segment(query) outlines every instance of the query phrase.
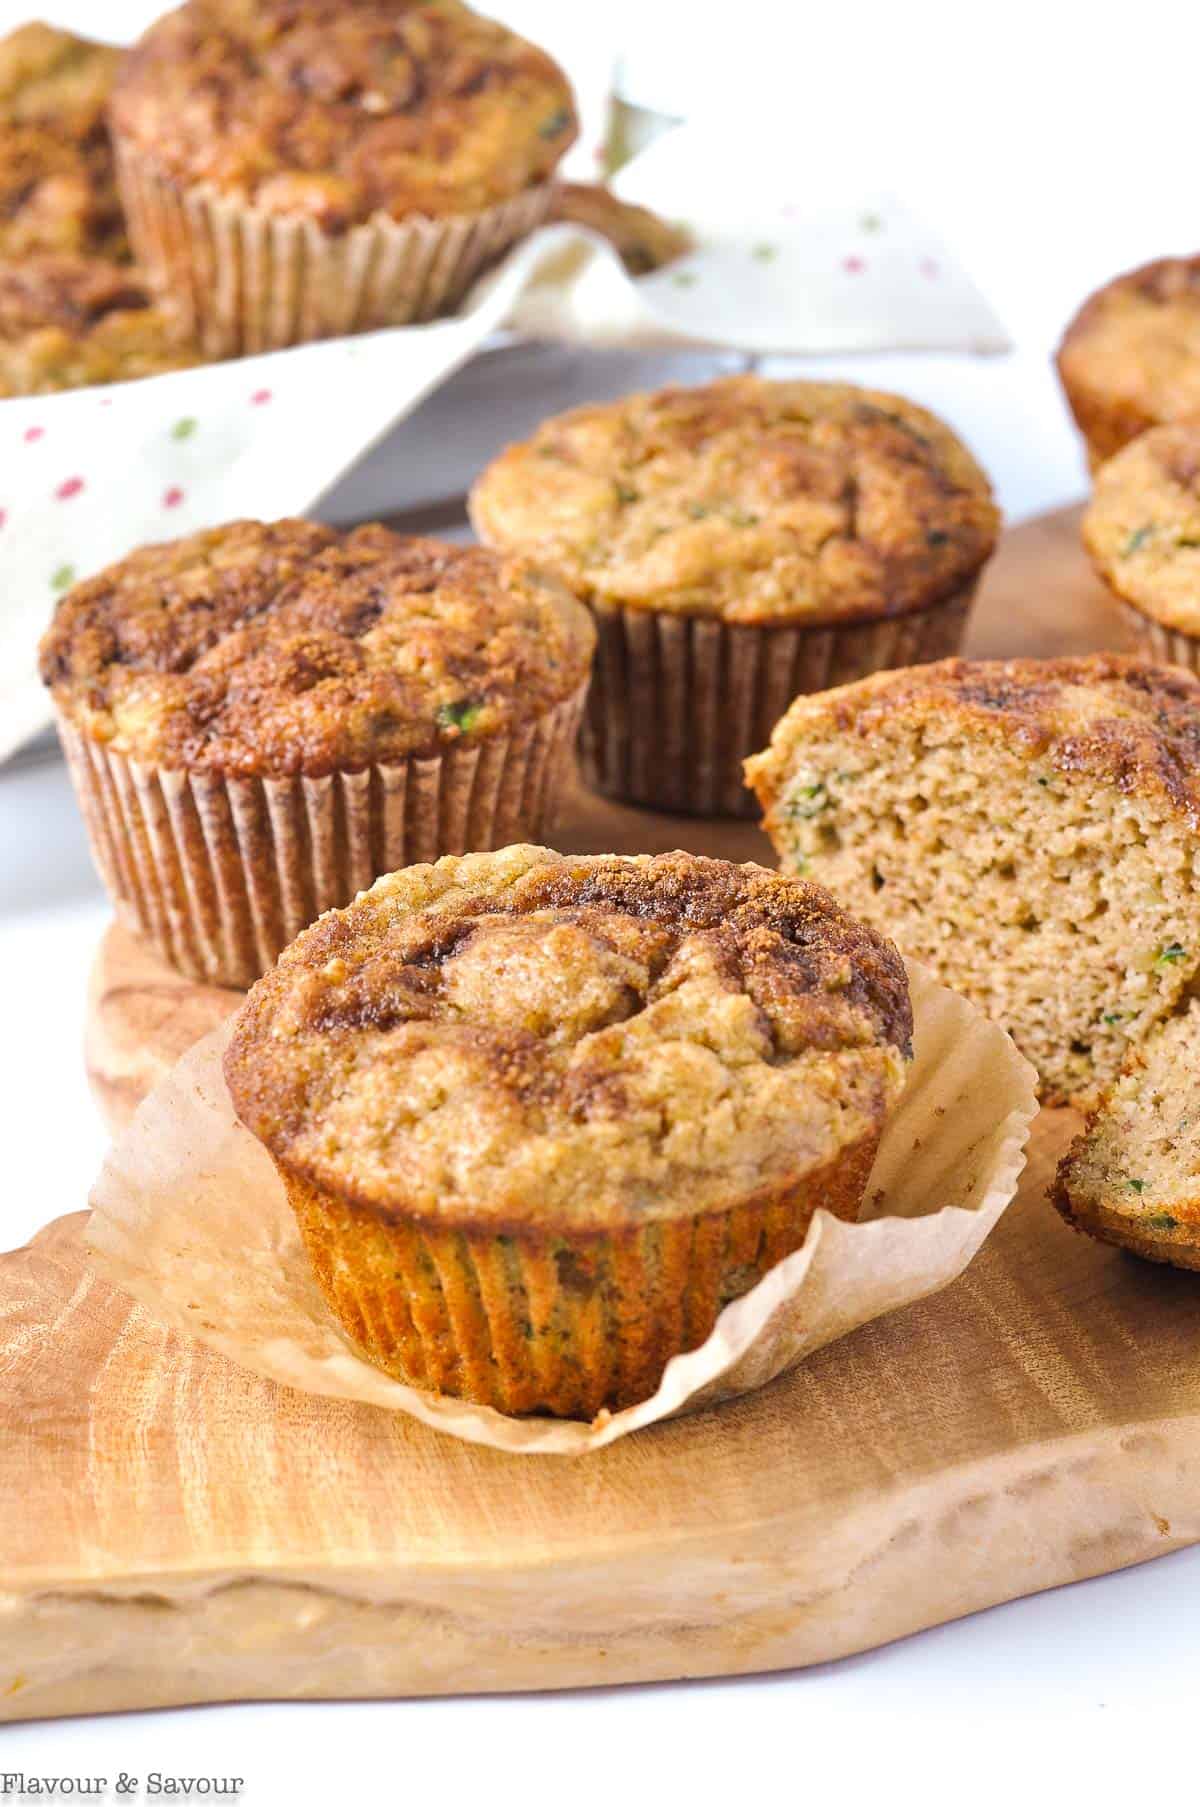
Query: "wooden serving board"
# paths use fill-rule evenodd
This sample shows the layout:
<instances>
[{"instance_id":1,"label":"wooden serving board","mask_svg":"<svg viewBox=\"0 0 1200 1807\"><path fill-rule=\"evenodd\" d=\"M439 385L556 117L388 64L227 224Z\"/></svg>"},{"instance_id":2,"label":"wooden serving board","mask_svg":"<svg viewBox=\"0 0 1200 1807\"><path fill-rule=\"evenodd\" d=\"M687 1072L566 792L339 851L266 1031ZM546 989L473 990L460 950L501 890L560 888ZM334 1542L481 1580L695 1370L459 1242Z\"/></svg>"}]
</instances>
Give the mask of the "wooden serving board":
<instances>
[{"instance_id":1,"label":"wooden serving board","mask_svg":"<svg viewBox=\"0 0 1200 1807\"><path fill-rule=\"evenodd\" d=\"M28 1248L0 1258L0 1608L0 1719L214 1700L367 1696L554 1687L765 1670L833 1658L1028 1592L1135 1563L1200 1538L1200 1280L1108 1250L1068 1230L1044 1202L1045 1185L1077 1119L1062 1111L1039 1119L1020 1195L968 1273L947 1292L864 1328L752 1397L643 1432L580 1461L507 1456L453 1441L397 1415L284 1390L169 1332L86 1269L82 1212L51 1223ZM237 994L190 985L113 929L96 964L89 1032L88 1065L106 1111L119 1122L167 1063L236 1004ZM985 589L971 644L978 653L1063 652L1123 644L1119 623L1088 575L1066 514L1011 533ZM661 818L576 795L557 841L566 849L690 847L745 859L768 851L756 828Z\"/></svg>"}]
</instances>

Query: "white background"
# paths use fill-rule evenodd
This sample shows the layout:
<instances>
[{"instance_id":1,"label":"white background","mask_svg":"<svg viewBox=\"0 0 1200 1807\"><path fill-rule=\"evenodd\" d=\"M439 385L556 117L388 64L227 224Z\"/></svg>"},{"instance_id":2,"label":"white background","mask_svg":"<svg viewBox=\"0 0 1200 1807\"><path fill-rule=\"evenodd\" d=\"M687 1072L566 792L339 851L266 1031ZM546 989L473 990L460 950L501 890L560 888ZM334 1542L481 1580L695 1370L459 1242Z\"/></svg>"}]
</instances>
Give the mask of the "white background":
<instances>
[{"instance_id":1,"label":"white background","mask_svg":"<svg viewBox=\"0 0 1200 1807\"><path fill-rule=\"evenodd\" d=\"M1186 1802L1200 1791L1186 1776L1200 1618L1200 1553L1185 1552L1128 1573L1003 1608L832 1667L782 1677L577 1695L457 1702L227 1708L0 1729L0 1771L242 1774L247 1802L465 1801L774 1798L959 1800L1146 1799L1165 1786ZM556 48L585 31L620 52L630 97L667 112L714 111L735 135L754 134L821 185L890 187L939 229L1004 318L1018 348L1007 360L874 359L841 365L844 374L901 388L936 407L964 431L993 474L1010 517L1070 499L1082 490L1082 464L1047 362L1063 320L1090 286L1141 257L1197 247L1195 99L1200 23L1183 5L856 5L809 7L784 0L743 0L719 7L697 0L511 0L501 11ZM0 773L0 960L5 1018L0 1053L7 1186L0 1193L0 1246L18 1243L46 1218L81 1206L104 1144L76 1056L88 965L106 914L59 765ZM561 359L546 363L543 384L466 377L433 418L441 470L465 482L481 435L498 442L592 381L612 386L615 371ZM433 446L428 415L363 472L338 505L399 493ZM60 0L47 14L83 29L119 37L154 10L113 0ZM0 27L19 22L25 11L0 0Z\"/></svg>"}]
</instances>

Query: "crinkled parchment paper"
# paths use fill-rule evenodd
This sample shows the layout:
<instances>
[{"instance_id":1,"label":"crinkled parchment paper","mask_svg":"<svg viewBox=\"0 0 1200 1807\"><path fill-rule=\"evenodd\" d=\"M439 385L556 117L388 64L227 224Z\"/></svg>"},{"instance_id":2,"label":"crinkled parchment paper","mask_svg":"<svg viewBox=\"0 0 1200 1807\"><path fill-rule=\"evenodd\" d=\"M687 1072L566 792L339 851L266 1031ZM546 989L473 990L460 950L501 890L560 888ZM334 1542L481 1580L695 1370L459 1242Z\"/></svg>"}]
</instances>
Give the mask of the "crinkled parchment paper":
<instances>
[{"instance_id":1,"label":"crinkled parchment paper","mask_svg":"<svg viewBox=\"0 0 1200 1807\"><path fill-rule=\"evenodd\" d=\"M248 1370L301 1390L403 1411L446 1433L511 1452L575 1454L592 1450L664 1417L733 1397L763 1385L814 1351L876 1317L944 1288L965 1269L1015 1193L1035 1104L1034 1073L1006 1034L961 998L909 965L915 1020L915 1054L906 1091L884 1134L858 1224L817 1211L804 1245L724 1311L704 1345L671 1361L653 1398L591 1423L509 1418L491 1409L425 1393L393 1380L355 1355L317 1291L282 1186L265 1151L235 1117L220 1069L228 1025L201 1040L145 1100L107 1160L93 1192L88 1238L96 1267L161 1321L212 1346Z\"/></svg>"}]
</instances>

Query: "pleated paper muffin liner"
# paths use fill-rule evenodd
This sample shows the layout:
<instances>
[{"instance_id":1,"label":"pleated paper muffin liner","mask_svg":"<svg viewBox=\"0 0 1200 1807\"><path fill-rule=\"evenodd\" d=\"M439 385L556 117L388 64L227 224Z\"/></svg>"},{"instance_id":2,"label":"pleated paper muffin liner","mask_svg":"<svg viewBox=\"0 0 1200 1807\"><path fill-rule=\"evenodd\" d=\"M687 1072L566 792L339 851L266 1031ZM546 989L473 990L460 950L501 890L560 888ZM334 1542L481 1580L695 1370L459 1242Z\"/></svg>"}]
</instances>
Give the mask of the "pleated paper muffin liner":
<instances>
[{"instance_id":1,"label":"pleated paper muffin liner","mask_svg":"<svg viewBox=\"0 0 1200 1807\"><path fill-rule=\"evenodd\" d=\"M753 818L758 807L743 783L742 762L768 743L773 728L795 697L859 679L876 671L941 659L959 650L976 587L974 583L936 605L885 619L818 626L765 627L591 602L599 638L582 740L584 771L592 785L609 796L671 812Z\"/></svg>"},{"instance_id":2,"label":"pleated paper muffin liner","mask_svg":"<svg viewBox=\"0 0 1200 1807\"><path fill-rule=\"evenodd\" d=\"M241 778L147 766L110 750L61 716L58 726L99 871L121 919L182 973L203 982L241 988L251 985L300 931L327 909L343 906L381 874L448 854L490 850L518 841L547 839L570 768L584 691L504 734L450 744L441 753L314 778Z\"/></svg>"},{"instance_id":3,"label":"pleated paper muffin liner","mask_svg":"<svg viewBox=\"0 0 1200 1807\"><path fill-rule=\"evenodd\" d=\"M1124 620L1137 640L1137 652L1157 663L1179 665L1200 676L1200 638L1160 623L1123 599L1119 599Z\"/></svg>"},{"instance_id":4,"label":"pleated paper muffin liner","mask_svg":"<svg viewBox=\"0 0 1200 1807\"><path fill-rule=\"evenodd\" d=\"M483 211L440 218L417 216L399 221L380 213L340 234L327 233L311 220L272 213L197 187L181 187L144 153L119 137L114 144L118 180L134 253L157 294L175 305L182 333L199 341L206 358L217 359L266 351L318 339L428 320L453 310L482 271L549 218L556 192L554 183L542 183Z\"/></svg>"},{"instance_id":5,"label":"pleated paper muffin liner","mask_svg":"<svg viewBox=\"0 0 1200 1807\"><path fill-rule=\"evenodd\" d=\"M391 1206L385 1217L280 1171L320 1288L348 1339L368 1360L400 1381L512 1413L538 1412L590 1420L603 1407L634 1405L654 1394L669 1359L704 1342L725 1304L744 1293L801 1244L818 1206L848 1221L856 1217L879 1141L873 1133L817 1173L715 1210L587 1237L508 1231L502 1234L426 1223Z\"/></svg>"},{"instance_id":6,"label":"pleated paper muffin liner","mask_svg":"<svg viewBox=\"0 0 1200 1807\"><path fill-rule=\"evenodd\" d=\"M911 962L908 967L914 1010L914 1056L904 1093L884 1128L858 1220L850 1222L817 1208L801 1245L723 1310L702 1344L669 1360L652 1397L589 1421L520 1417L404 1383L361 1357L333 1315L316 1276L282 1180L266 1150L236 1118L221 1069L228 1024L198 1043L144 1101L109 1155L93 1193L88 1239L97 1271L137 1299L156 1321L207 1344L253 1373L312 1394L399 1411L449 1435L517 1454L583 1454L664 1418L747 1394L863 1324L946 1287L967 1267L1015 1193L1036 1101L1034 1072L1002 1029ZM432 1351L443 1341L450 1361L457 1338L452 1313L469 1309L448 1267L455 1306L420 1332ZM556 1260L543 1274L548 1304L571 1279ZM693 1246L684 1257L689 1279L704 1259ZM428 1257L446 1262L451 1252L441 1246Z\"/></svg>"}]
</instances>

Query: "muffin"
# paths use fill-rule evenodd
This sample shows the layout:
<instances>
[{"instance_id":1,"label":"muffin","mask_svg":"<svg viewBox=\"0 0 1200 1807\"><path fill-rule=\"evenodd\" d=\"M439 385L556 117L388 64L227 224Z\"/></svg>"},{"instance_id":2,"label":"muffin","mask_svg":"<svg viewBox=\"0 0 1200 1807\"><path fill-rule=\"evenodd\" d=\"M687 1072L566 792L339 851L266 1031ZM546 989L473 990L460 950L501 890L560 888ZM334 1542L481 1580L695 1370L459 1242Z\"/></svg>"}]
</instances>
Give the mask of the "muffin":
<instances>
[{"instance_id":1,"label":"muffin","mask_svg":"<svg viewBox=\"0 0 1200 1807\"><path fill-rule=\"evenodd\" d=\"M131 266L106 123L107 107L120 52L36 22L0 38L0 396L39 393L151 374L195 362L177 319L151 304L144 284Z\"/></svg>"},{"instance_id":2,"label":"muffin","mask_svg":"<svg viewBox=\"0 0 1200 1807\"><path fill-rule=\"evenodd\" d=\"M704 1341L722 1308L802 1243L817 1208L855 1218L885 1121L902 1088L913 1028L906 976L896 951L815 885L688 854L565 858L539 847L519 846L394 873L305 932L254 989L236 1018L224 1068L236 1112L275 1160L324 1295L356 1349L406 1383L514 1412L588 1418L650 1397L671 1357Z\"/></svg>"},{"instance_id":3,"label":"muffin","mask_svg":"<svg viewBox=\"0 0 1200 1807\"><path fill-rule=\"evenodd\" d=\"M105 112L120 53L113 49L34 22L0 39L0 259L14 259L40 252L88 254L127 261L129 249L117 194Z\"/></svg>"},{"instance_id":4,"label":"muffin","mask_svg":"<svg viewBox=\"0 0 1200 1807\"><path fill-rule=\"evenodd\" d=\"M151 375L195 363L195 357L178 340L178 327L161 308L154 306L132 266L98 258L61 253L40 253L11 262L0 261L0 396L36 394Z\"/></svg>"},{"instance_id":5,"label":"muffin","mask_svg":"<svg viewBox=\"0 0 1200 1807\"><path fill-rule=\"evenodd\" d=\"M1200 419L1200 256L1163 258L1121 275L1089 297L1068 326L1057 354L1058 371L1072 414L1086 442L1089 462L1093 470L1141 433L1158 424Z\"/></svg>"},{"instance_id":6,"label":"muffin","mask_svg":"<svg viewBox=\"0 0 1200 1807\"><path fill-rule=\"evenodd\" d=\"M1200 670L1200 420L1195 425L1181 424L1152 428L1111 458L1096 475L1094 494L1083 520L1083 541L1101 578L1122 603L1125 617L1149 657Z\"/></svg>"},{"instance_id":7,"label":"muffin","mask_svg":"<svg viewBox=\"0 0 1200 1807\"><path fill-rule=\"evenodd\" d=\"M1190 997L1139 1047L1132 1050L1122 1071L1060 1163L1051 1198L1073 1227L1151 1260L1200 1270L1200 1000Z\"/></svg>"},{"instance_id":8,"label":"muffin","mask_svg":"<svg viewBox=\"0 0 1200 1807\"><path fill-rule=\"evenodd\" d=\"M957 648L978 575L994 545L998 522L987 479L962 444L932 415L901 398L833 383L777 382L742 376L691 389L673 388L579 409L545 422L528 442L509 447L479 478L471 498L472 519L485 542L530 553L558 573L593 610L600 638L585 737L585 761L598 789L629 801L695 814L752 815L754 806L741 785L741 761L764 741L792 696L883 667L934 658Z\"/></svg>"},{"instance_id":9,"label":"muffin","mask_svg":"<svg viewBox=\"0 0 1200 1807\"><path fill-rule=\"evenodd\" d=\"M0 38L0 125L38 123L55 125L78 138L103 135L108 101L121 54L117 47L89 40L39 21L31 21Z\"/></svg>"},{"instance_id":10,"label":"muffin","mask_svg":"<svg viewBox=\"0 0 1200 1807\"><path fill-rule=\"evenodd\" d=\"M210 356L223 356L432 317L452 309L484 268L545 219L553 202L553 171L577 134L569 83L548 55L454 0L192 0L153 24L123 63L110 111L120 182L135 251L160 291L176 300Z\"/></svg>"},{"instance_id":11,"label":"muffin","mask_svg":"<svg viewBox=\"0 0 1200 1807\"><path fill-rule=\"evenodd\" d=\"M188 976L228 986L248 986L304 926L399 864L500 844L545 828L568 770L595 638L586 612L556 581L522 560L398 535L375 524L344 533L303 520L242 521L141 550L67 592L42 643L40 658L99 869L122 918Z\"/></svg>"},{"instance_id":12,"label":"muffin","mask_svg":"<svg viewBox=\"0 0 1200 1807\"><path fill-rule=\"evenodd\" d=\"M1006 1029L1038 1070L1044 1099L1088 1107L1194 983L1200 964L1200 681L1181 671L1110 654L1076 659L946 663L877 677L793 703L765 751L746 767L784 869L809 873Z\"/></svg>"}]
</instances>

